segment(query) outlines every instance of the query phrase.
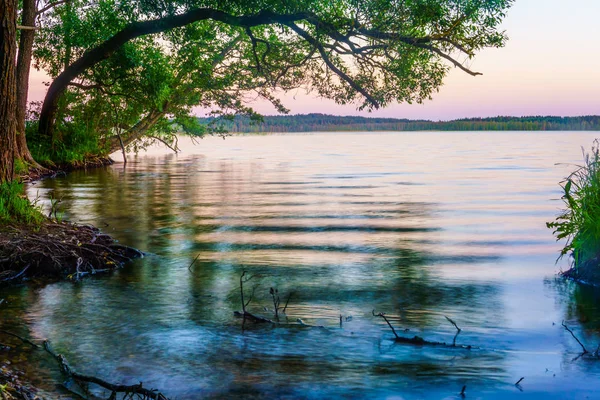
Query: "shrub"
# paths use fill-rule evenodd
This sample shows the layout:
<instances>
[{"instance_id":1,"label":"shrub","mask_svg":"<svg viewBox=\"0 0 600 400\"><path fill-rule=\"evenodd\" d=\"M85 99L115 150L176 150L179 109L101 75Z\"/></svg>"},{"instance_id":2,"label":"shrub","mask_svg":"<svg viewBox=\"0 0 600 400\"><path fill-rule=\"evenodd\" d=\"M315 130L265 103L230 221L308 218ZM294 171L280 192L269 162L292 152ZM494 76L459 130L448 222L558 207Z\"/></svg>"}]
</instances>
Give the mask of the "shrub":
<instances>
[{"instance_id":1,"label":"shrub","mask_svg":"<svg viewBox=\"0 0 600 400\"><path fill-rule=\"evenodd\" d=\"M566 208L554 221L547 223L547 228L552 228L557 240L566 239L566 243L560 254L559 259L565 255L569 254L573 256L573 267L576 268L587 261L597 257L600 253L600 144L597 138L593 143L591 152L583 151L584 163L560 184L564 192L562 199L565 204Z\"/></svg>"},{"instance_id":2,"label":"shrub","mask_svg":"<svg viewBox=\"0 0 600 400\"><path fill-rule=\"evenodd\" d=\"M38 208L31 204L30 202L24 194L23 185L15 182L0 184L0 222L7 223L13 222L37 225L44 221L44 217Z\"/></svg>"}]
</instances>

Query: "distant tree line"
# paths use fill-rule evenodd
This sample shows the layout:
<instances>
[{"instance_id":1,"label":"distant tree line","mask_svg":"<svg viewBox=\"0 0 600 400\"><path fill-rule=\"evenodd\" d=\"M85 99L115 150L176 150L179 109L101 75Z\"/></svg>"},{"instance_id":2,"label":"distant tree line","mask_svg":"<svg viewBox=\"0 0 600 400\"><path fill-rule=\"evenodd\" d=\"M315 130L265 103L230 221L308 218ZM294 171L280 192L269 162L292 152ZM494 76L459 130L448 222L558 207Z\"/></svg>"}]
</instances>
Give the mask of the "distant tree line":
<instances>
[{"instance_id":1,"label":"distant tree line","mask_svg":"<svg viewBox=\"0 0 600 400\"><path fill-rule=\"evenodd\" d=\"M257 122L245 117L238 117L220 122L223 128L229 132L250 133L257 133L329 131L467 131L560 131L566 130L589 131L600 130L600 116L588 116L568 117L546 116L510 117L472 118L443 121L415 120L388 118L372 118L356 116L337 116L321 114L308 114L304 115L264 116L262 122ZM208 118L200 118L200 123L216 122Z\"/></svg>"}]
</instances>

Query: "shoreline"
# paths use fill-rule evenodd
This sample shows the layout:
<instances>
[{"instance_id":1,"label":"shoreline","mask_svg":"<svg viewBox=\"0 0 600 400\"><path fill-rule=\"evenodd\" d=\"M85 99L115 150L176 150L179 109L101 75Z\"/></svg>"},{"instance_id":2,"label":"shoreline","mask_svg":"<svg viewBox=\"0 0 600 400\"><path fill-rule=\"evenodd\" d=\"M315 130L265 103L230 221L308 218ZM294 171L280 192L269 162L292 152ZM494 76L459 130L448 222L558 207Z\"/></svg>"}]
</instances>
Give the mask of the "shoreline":
<instances>
[{"instance_id":1,"label":"shoreline","mask_svg":"<svg viewBox=\"0 0 600 400\"><path fill-rule=\"evenodd\" d=\"M90 225L81 225L69 222L58 222L48 217L40 225L8 224L0 226L0 288L10 286L30 283L36 281L45 284L67 279L76 282L85 277L101 273L109 273L121 268L128 262L136 258L143 257L144 253L136 249L120 244L108 234L103 233L100 229ZM44 396L64 396L65 392L50 393L33 385L25 372L11 367L11 361L7 359L0 364L0 384L3 388L0 392L1 398L10 399L27 400L45 398ZM20 183L30 183L55 177L73 171L104 167L115 163L109 158L99 158L79 165L64 166L54 170L42 170L34 169L27 175L19 177ZM0 343L0 353L7 352L11 348ZM4 299L0 298L0 314ZM44 393L39 398L37 393Z\"/></svg>"},{"instance_id":2,"label":"shoreline","mask_svg":"<svg viewBox=\"0 0 600 400\"><path fill-rule=\"evenodd\" d=\"M100 229L90 225L80 225L66 221L62 223L47 216L41 224L21 224L17 223L0 226L0 287L22 283L32 279L41 279L51 281L69 278L76 281L87 275L112 271L122 267L126 263L136 258L143 257L143 252L120 244L108 234L103 233ZM55 177L72 171L103 167L114 164L112 159L99 157L80 164L60 167L54 170L32 170L30 174L19 178L20 182L30 183Z\"/></svg>"}]
</instances>

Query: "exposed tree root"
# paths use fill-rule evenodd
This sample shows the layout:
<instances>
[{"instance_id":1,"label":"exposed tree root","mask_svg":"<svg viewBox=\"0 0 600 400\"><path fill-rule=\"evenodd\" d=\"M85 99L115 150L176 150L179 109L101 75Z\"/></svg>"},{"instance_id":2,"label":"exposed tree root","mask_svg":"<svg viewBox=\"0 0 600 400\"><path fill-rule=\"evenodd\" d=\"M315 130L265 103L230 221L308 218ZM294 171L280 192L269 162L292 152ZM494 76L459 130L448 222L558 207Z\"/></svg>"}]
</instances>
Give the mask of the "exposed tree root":
<instances>
[{"instance_id":1,"label":"exposed tree root","mask_svg":"<svg viewBox=\"0 0 600 400\"><path fill-rule=\"evenodd\" d=\"M131 259L143 256L141 252L132 248L116 243L110 236L102 233L96 228L86 225L78 225L67 223L46 223L38 228L23 226L14 226L4 227L0 232L0 285L20 282L34 277L66 277L76 280L87 275L114 270Z\"/></svg>"},{"instance_id":2,"label":"exposed tree root","mask_svg":"<svg viewBox=\"0 0 600 400\"><path fill-rule=\"evenodd\" d=\"M143 387L141 382L136 385L130 385L114 384L93 376L84 375L76 372L69 366L65 357L52 351L48 342L44 341L44 349L57 360L64 375L78 383L83 389L87 391L87 384L92 383L97 385L111 392L111 394L108 400L116 400L118 394L125 394L124 398L136 396L140 399L144 400L148 399L161 400L169 400L163 394L153 389L147 389Z\"/></svg>"}]
</instances>

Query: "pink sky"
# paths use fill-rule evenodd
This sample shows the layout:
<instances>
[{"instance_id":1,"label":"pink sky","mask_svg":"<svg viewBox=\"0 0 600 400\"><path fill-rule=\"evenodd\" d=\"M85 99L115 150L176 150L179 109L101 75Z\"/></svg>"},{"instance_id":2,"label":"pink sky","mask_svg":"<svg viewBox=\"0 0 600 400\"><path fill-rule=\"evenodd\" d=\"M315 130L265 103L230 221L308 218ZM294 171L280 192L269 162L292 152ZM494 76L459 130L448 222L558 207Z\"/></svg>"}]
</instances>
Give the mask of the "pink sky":
<instances>
[{"instance_id":1,"label":"pink sky","mask_svg":"<svg viewBox=\"0 0 600 400\"><path fill-rule=\"evenodd\" d=\"M358 112L353 105L339 106L330 101L319 99L299 91L280 96L291 114L318 112L332 114L443 120L465 117L479 117L503 115L521 116L526 115L581 115L600 114L600 25L596 22L600 11L600 0L516 0L503 25L510 39L506 47L499 49L489 49L482 52L470 63L472 69L483 73L483 76L472 77L456 69L451 71L439 93L434 94L433 99L421 105L397 104L371 113ZM30 100L42 100L46 89L42 82L49 80L43 73L34 71L32 75ZM274 114L274 108L263 102L256 102L251 105L264 114Z\"/></svg>"}]
</instances>

